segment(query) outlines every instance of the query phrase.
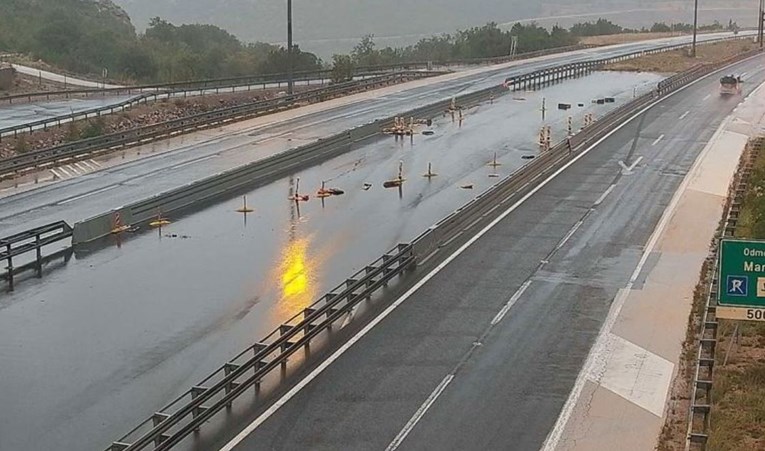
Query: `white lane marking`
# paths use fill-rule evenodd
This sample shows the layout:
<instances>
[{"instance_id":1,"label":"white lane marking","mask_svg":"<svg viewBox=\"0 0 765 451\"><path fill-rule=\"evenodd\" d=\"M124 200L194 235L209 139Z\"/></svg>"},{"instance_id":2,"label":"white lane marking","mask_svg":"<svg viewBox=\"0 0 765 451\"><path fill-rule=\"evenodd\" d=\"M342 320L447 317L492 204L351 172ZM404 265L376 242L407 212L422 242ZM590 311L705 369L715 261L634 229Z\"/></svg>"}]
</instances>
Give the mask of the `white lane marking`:
<instances>
[{"instance_id":1,"label":"white lane marking","mask_svg":"<svg viewBox=\"0 0 765 451\"><path fill-rule=\"evenodd\" d=\"M88 193L58 202L57 205L63 205L95 195L116 188L116 186L109 186L104 188Z\"/></svg>"},{"instance_id":2,"label":"white lane marking","mask_svg":"<svg viewBox=\"0 0 765 451\"><path fill-rule=\"evenodd\" d=\"M655 246L674 213L684 192L690 183L692 174L696 172L705 156L709 152L710 146L705 149L699 156L681 184L676 191L670 203L664 212L656 228L649 239L639 262L625 288L619 291L601 328L595 343L591 349L586 361L576 380L573 388L554 426L551 430L542 447L541 451L553 451L557 448L567 424L577 404L587 380L587 376L606 351L607 339L621 311L628 296ZM718 139L724 127L722 126L709 141L711 142ZM712 75L712 73L680 89L682 90Z\"/></svg>"},{"instance_id":3,"label":"white lane marking","mask_svg":"<svg viewBox=\"0 0 765 451\"><path fill-rule=\"evenodd\" d=\"M675 364L615 334L609 333L606 339L606 354L601 354L598 364L588 370L588 379L630 402L650 412L658 418L663 416L667 395L669 391Z\"/></svg>"},{"instance_id":4,"label":"white lane marking","mask_svg":"<svg viewBox=\"0 0 765 451\"><path fill-rule=\"evenodd\" d=\"M177 169L194 164L218 157L218 155L210 155L208 156L203 158L197 159L190 161L171 167L172 170Z\"/></svg>"},{"instance_id":5,"label":"white lane marking","mask_svg":"<svg viewBox=\"0 0 765 451\"><path fill-rule=\"evenodd\" d=\"M63 175L58 173L54 168L50 168L50 172L54 174L54 176L60 179L63 179L64 177Z\"/></svg>"},{"instance_id":6,"label":"white lane marking","mask_svg":"<svg viewBox=\"0 0 765 451\"><path fill-rule=\"evenodd\" d=\"M630 166L627 166L623 161L619 161L619 164L622 168L622 174L626 175L630 175L637 165L642 161L643 157L641 156L636 159Z\"/></svg>"},{"instance_id":7,"label":"white lane marking","mask_svg":"<svg viewBox=\"0 0 765 451\"><path fill-rule=\"evenodd\" d=\"M455 377L451 374L446 376L410 419L404 427L386 449L386 451L395 451L401 444L416 425L424 416L427 411L435 402Z\"/></svg>"},{"instance_id":8,"label":"white lane marking","mask_svg":"<svg viewBox=\"0 0 765 451\"><path fill-rule=\"evenodd\" d=\"M64 167L59 167L58 169L67 176L70 177L74 176L68 172Z\"/></svg>"},{"instance_id":9,"label":"white lane marking","mask_svg":"<svg viewBox=\"0 0 765 451\"><path fill-rule=\"evenodd\" d=\"M611 185L610 185L608 189L598 198L594 204L594 206L598 206L603 203L603 202L611 192L615 189L616 185L615 183Z\"/></svg>"},{"instance_id":10,"label":"white lane marking","mask_svg":"<svg viewBox=\"0 0 765 451\"><path fill-rule=\"evenodd\" d=\"M663 140L665 136L666 135L662 134L652 143L652 146L656 146L659 142Z\"/></svg>"},{"instance_id":11,"label":"white lane marking","mask_svg":"<svg viewBox=\"0 0 765 451\"><path fill-rule=\"evenodd\" d=\"M102 166L100 163L93 159L90 159L89 162L99 168Z\"/></svg>"},{"instance_id":12,"label":"white lane marking","mask_svg":"<svg viewBox=\"0 0 765 451\"><path fill-rule=\"evenodd\" d=\"M704 101L708 100L711 96L711 94L706 95L703 99L703 101Z\"/></svg>"},{"instance_id":13,"label":"white lane marking","mask_svg":"<svg viewBox=\"0 0 765 451\"><path fill-rule=\"evenodd\" d=\"M681 120L685 119L690 113L690 111L686 111L686 112L682 114L679 118Z\"/></svg>"},{"instance_id":14,"label":"white lane marking","mask_svg":"<svg viewBox=\"0 0 765 451\"><path fill-rule=\"evenodd\" d=\"M85 173L86 173L92 170L92 169L78 162L76 163L74 163L74 165Z\"/></svg>"},{"instance_id":15,"label":"white lane marking","mask_svg":"<svg viewBox=\"0 0 765 451\"><path fill-rule=\"evenodd\" d=\"M561 249L583 224L584 220L580 220L580 221L576 223L563 239L556 247L556 251Z\"/></svg>"},{"instance_id":16,"label":"white lane marking","mask_svg":"<svg viewBox=\"0 0 765 451\"><path fill-rule=\"evenodd\" d=\"M591 151L631 122L660 103L721 71L721 69L700 78L650 104L627 119L583 151L543 181L494 220L459 248L387 308L325 360L264 412L218 451L231 451L318 376L377 325L381 322L445 267L526 201L567 169L586 155ZM757 58L758 55L742 61L741 63Z\"/></svg>"},{"instance_id":17,"label":"white lane marking","mask_svg":"<svg viewBox=\"0 0 765 451\"><path fill-rule=\"evenodd\" d=\"M522 284L522 285L513 295L507 303L503 307L493 319L490 325L494 326L500 322L501 322L511 308L516 303L531 284L532 280L528 280Z\"/></svg>"}]
</instances>

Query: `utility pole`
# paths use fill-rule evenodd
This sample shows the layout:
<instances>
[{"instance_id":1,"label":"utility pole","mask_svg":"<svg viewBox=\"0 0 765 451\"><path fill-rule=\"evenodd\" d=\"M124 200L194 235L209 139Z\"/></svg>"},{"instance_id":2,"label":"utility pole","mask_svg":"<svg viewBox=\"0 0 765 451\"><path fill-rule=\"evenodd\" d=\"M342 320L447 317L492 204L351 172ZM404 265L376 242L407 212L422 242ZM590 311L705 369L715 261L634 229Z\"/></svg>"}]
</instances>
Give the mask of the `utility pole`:
<instances>
[{"instance_id":1,"label":"utility pole","mask_svg":"<svg viewBox=\"0 0 765 451\"><path fill-rule=\"evenodd\" d=\"M288 50L288 94L292 96L294 87L293 74L294 67L293 62L293 41L292 18L292 0L287 0L287 30L288 44L287 42Z\"/></svg>"},{"instance_id":2,"label":"utility pole","mask_svg":"<svg viewBox=\"0 0 765 451\"><path fill-rule=\"evenodd\" d=\"M759 6L758 19L758 39L759 45L762 50L763 47L763 36L765 29L765 0L760 0Z\"/></svg>"},{"instance_id":3,"label":"utility pole","mask_svg":"<svg viewBox=\"0 0 765 451\"><path fill-rule=\"evenodd\" d=\"M698 22L698 0L694 0L694 11L693 34L693 41L692 46L691 57L696 57L697 34Z\"/></svg>"}]
</instances>

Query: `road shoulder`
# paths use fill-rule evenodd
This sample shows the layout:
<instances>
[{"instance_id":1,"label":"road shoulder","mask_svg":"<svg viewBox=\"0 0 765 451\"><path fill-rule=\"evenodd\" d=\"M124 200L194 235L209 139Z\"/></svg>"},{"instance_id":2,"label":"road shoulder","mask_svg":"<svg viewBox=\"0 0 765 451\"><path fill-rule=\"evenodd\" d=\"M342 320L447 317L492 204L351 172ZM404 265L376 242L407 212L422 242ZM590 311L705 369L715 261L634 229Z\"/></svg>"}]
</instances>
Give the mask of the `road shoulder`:
<instances>
[{"instance_id":1,"label":"road shoulder","mask_svg":"<svg viewBox=\"0 0 765 451\"><path fill-rule=\"evenodd\" d=\"M765 89L760 88L745 101L722 125L687 175L677 194L678 203L670 205L669 218L645 267L631 288L620 293L625 297L624 304L611 329L607 330L592 364L584 369L586 376L585 385L555 449L568 451L605 449L640 450L654 449L669 409L675 409L673 401L667 399L674 379L678 376L678 367L695 288L702 265L708 254L709 244L717 228L731 180L750 134L760 125L765 114Z\"/></svg>"}]
</instances>

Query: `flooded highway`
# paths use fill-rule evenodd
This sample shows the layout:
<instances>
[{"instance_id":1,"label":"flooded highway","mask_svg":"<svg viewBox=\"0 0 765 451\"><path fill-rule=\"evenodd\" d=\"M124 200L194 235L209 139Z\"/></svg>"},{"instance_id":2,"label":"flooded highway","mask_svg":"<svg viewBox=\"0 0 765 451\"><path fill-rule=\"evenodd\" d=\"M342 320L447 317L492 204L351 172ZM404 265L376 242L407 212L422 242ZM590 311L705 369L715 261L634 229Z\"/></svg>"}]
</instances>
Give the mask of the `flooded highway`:
<instances>
[{"instance_id":1,"label":"flooded highway","mask_svg":"<svg viewBox=\"0 0 765 451\"><path fill-rule=\"evenodd\" d=\"M538 152L542 98L546 98L547 116L556 143L565 136L568 115L577 129L588 112L596 117L654 87L660 75L602 72L532 92L510 94L468 110L461 124L447 116L437 119L431 128L433 135L401 139L387 137L363 143L349 153L249 192L242 192L197 212L169 218L173 223L162 229L111 239L105 248L91 252L79 251L69 262L51 265L42 280L20 278L15 292L0 294L0 355L4 363L0 376L0 449L22 450L51 449L64 442L72 449L101 449L237 353L396 244L406 242L495 183L500 178L516 170ZM315 199L322 182L345 191L343 196ZM383 181L395 178L401 161L405 180L401 190L382 188ZM311 195L309 202L291 202L299 179L300 192ZM243 194L254 212L245 216L234 211L241 206ZM592 99L613 96L617 102L598 106ZM555 110L558 103L572 103L571 111ZM425 178L429 162L436 177ZM496 157L499 166L488 165Z\"/></svg>"}]
</instances>

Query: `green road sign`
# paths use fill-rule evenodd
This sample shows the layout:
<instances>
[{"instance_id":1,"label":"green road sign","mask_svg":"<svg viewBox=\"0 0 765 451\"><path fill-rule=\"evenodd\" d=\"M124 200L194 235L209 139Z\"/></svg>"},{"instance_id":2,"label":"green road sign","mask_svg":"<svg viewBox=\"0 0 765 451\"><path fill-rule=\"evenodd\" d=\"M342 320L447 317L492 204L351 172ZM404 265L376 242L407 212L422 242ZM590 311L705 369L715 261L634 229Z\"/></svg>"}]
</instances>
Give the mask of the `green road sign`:
<instances>
[{"instance_id":1,"label":"green road sign","mask_svg":"<svg viewBox=\"0 0 765 451\"><path fill-rule=\"evenodd\" d=\"M727 317L732 313L734 307L738 312L733 319L755 319L760 320L765 318L756 318L755 316L764 317L763 311L746 313L746 309L765 309L765 241L724 240L721 242L719 268L719 290L718 303Z\"/></svg>"}]
</instances>

